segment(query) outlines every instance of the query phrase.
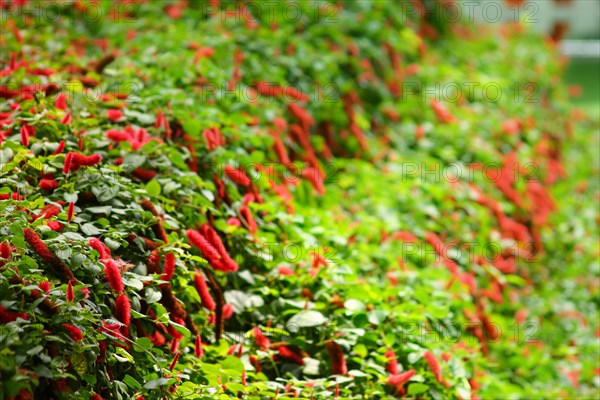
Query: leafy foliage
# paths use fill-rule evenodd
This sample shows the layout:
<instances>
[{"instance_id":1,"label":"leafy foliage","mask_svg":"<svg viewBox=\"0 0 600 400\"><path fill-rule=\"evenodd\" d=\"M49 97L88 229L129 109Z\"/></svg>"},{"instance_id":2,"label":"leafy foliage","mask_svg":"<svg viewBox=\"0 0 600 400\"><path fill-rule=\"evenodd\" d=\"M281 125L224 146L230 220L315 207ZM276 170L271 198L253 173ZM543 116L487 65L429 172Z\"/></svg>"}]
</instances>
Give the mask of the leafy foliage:
<instances>
[{"instance_id":1,"label":"leafy foliage","mask_svg":"<svg viewBox=\"0 0 600 400\"><path fill-rule=\"evenodd\" d=\"M596 146L598 124L571 109L559 80L563 66L552 44L526 32L521 24L482 27L444 21L386 1L333 3L298 1L296 19L281 4L262 14L238 3L170 2L52 4L57 20L38 12L46 3L4 4L8 17L2 40L1 107L0 272L0 374L4 398L249 398L485 398L586 398L597 392L597 283L597 211L595 207L597 165L590 150ZM456 101L428 99L425 93L440 93L439 82L461 82ZM494 84L503 96L491 98L486 92L465 90L469 83Z\"/></svg>"}]
</instances>

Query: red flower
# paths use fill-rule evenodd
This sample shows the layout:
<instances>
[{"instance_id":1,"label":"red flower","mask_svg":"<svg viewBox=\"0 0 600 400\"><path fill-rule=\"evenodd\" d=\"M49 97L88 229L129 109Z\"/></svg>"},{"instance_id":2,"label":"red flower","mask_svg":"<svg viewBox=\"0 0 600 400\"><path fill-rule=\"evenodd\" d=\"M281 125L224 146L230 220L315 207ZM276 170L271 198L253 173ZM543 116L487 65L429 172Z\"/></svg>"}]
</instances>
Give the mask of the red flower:
<instances>
[{"instance_id":1,"label":"red flower","mask_svg":"<svg viewBox=\"0 0 600 400\"><path fill-rule=\"evenodd\" d=\"M63 323L62 326L67 330L71 337L74 341L79 341L83 340L83 335L80 329L74 326L69 324Z\"/></svg>"},{"instance_id":2,"label":"red flower","mask_svg":"<svg viewBox=\"0 0 600 400\"><path fill-rule=\"evenodd\" d=\"M8 243L4 242L0 245L0 257L5 260L5 261L0 262L0 266L4 265L5 262L11 259L11 251L9 246Z\"/></svg>"},{"instance_id":3,"label":"red flower","mask_svg":"<svg viewBox=\"0 0 600 400\"><path fill-rule=\"evenodd\" d=\"M131 317L131 306L130 302L128 298L125 294L120 294L116 300L115 310L116 316L119 321L125 325L125 329L122 331L127 332L130 325Z\"/></svg>"},{"instance_id":4,"label":"red flower","mask_svg":"<svg viewBox=\"0 0 600 400\"><path fill-rule=\"evenodd\" d=\"M72 117L70 113L66 113L63 117L60 122L65 125L69 125L72 119Z\"/></svg>"},{"instance_id":5,"label":"red flower","mask_svg":"<svg viewBox=\"0 0 600 400\"><path fill-rule=\"evenodd\" d=\"M431 371L434 375L439 383L445 383L444 379L442 378L441 371L441 367L438 360L437 359L430 351L426 351L423 355L423 357L426 361L428 364Z\"/></svg>"},{"instance_id":6,"label":"red flower","mask_svg":"<svg viewBox=\"0 0 600 400\"><path fill-rule=\"evenodd\" d=\"M225 304L223 307L223 319L227 319L231 318L234 313L234 309L232 305L230 304Z\"/></svg>"},{"instance_id":7,"label":"red flower","mask_svg":"<svg viewBox=\"0 0 600 400\"><path fill-rule=\"evenodd\" d=\"M398 374L398 366L395 352L393 350L389 350L385 352L385 356L389 359L386 365L386 371L394 375Z\"/></svg>"},{"instance_id":8,"label":"red flower","mask_svg":"<svg viewBox=\"0 0 600 400\"><path fill-rule=\"evenodd\" d=\"M290 268L286 266L280 266L279 265L278 270L280 274L286 276L290 276L294 275L294 271Z\"/></svg>"},{"instance_id":9,"label":"red flower","mask_svg":"<svg viewBox=\"0 0 600 400\"><path fill-rule=\"evenodd\" d=\"M180 352L177 352L174 357L174 358L171 363L169 367L169 370L172 371L177 363L180 356Z\"/></svg>"},{"instance_id":10,"label":"red flower","mask_svg":"<svg viewBox=\"0 0 600 400\"><path fill-rule=\"evenodd\" d=\"M60 93L56 96L55 103L55 108L62 110L67 110L66 94Z\"/></svg>"},{"instance_id":11,"label":"red flower","mask_svg":"<svg viewBox=\"0 0 600 400\"><path fill-rule=\"evenodd\" d=\"M38 234L29 228L25 228L23 231L24 233L24 237L27 242L42 259L47 262L52 263L56 260L55 256L47 247Z\"/></svg>"},{"instance_id":12,"label":"red flower","mask_svg":"<svg viewBox=\"0 0 600 400\"><path fill-rule=\"evenodd\" d=\"M263 350L267 349L270 345L270 340L264 335L262 331L259 327L255 327L252 331L256 344Z\"/></svg>"},{"instance_id":13,"label":"red flower","mask_svg":"<svg viewBox=\"0 0 600 400\"><path fill-rule=\"evenodd\" d=\"M198 358L200 358L202 357L204 352L202 347L202 343L200 335L197 335L195 341L194 355Z\"/></svg>"},{"instance_id":14,"label":"red flower","mask_svg":"<svg viewBox=\"0 0 600 400\"><path fill-rule=\"evenodd\" d=\"M61 140L57 148L53 153L53 155L56 155L62 153L62 150L63 152L65 146L65 142L62 140Z\"/></svg>"},{"instance_id":15,"label":"red flower","mask_svg":"<svg viewBox=\"0 0 600 400\"><path fill-rule=\"evenodd\" d=\"M123 113L119 110L115 109L110 109L112 110L107 110L106 113L107 117L112 121L117 121L123 118L124 117Z\"/></svg>"},{"instance_id":16,"label":"red flower","mask_svg":"<svg viewBox=\"0 0 600 400\"><path fill-rule=\"evenodd\" d=\"M66 295L66 300L70 302L73 301L75 297L74 294L72 283L70 280L68 283Z\"/></svg>"},{"instance_id":17,"label":"red flower","mask_svg":"<svg viewBox=\"0 0 600 400\"><path fill-rule=\"evenodd\" d=\"M304 365L304 362L302 356L293 351L289 348L286 346L281 346L278 350L279 354L278 355L282 358L289 361L300 365Z\"/></svg>"},{"instance_id":18,"label":"red flower","mask_svg":"<svg viewBox=\"0 0 600 400\"><path fill-rule=\"evenodd\" d=\"M214 311L215 309L215 305L214 301L209 292L203 275L198 271L194 276L195 286L197 290L201 300L202 304L207 310Z\"/></svg>"},{"instance_id":19,"label":"red flower","mask_svg":"<svg viewBox=\"0 0 600 400\"><path fill-rule=\"evenodd\" d=\"M165 258L165 262L161 279L166 281L170 281L175 271L175 255L172 253L168 253Z\"/></svg>"},{"instance_id":20,"label":"red flower","mask_svg":"<svg viewBox=\"0 0 600 400\"><path fill-rule=\"evenodd\" d=\"M92 166L97 164L101 162L102 158L100 154L95 154L87 156L79 153L69 152L66 156L64 163L63 172L65 174L72 171L76 171L83 166Z\"/></svg>"},{"instance_id":21,"label":"red flower","mask_svg":"<svg viewBox=\"0 0 600 400\"><path fill-rule=\"evenodd\" d=\"M39 283L39 288L45 292L47 294L49 294L51 287L51 286L50 282L46 281Z\"/></svg>"},{"instance_id":22,"label":"red flower","mask_svg":"<svg viewBox=\"0 0 600 400\"><path fill-rule=\"evenodd\" d=\"M404 394L404 385L415 375L416 371L414 370L410 370L399 374L394 374L388 377L387 384L395 388L398 393Z\"/></svg>"},{"instance_id":23,"label":"red flower","mask_svg":"<svg viewBox=\"0 0 600 400\"><path fill-rule=\"evenodd\" d=\"M49 226L51 230L56 231L60 231L64 226L64 225L57 221L47 221L47 225Z\"/></svg>"},{"instance_id":24,"label":"red flower","mask_svg":"<svg viewBox=\"0 0 600 400\"><path fill-rule=\"evenodd\" d=\"M228 165L224 166L224 171L228 178L235 182L237 184L245 187L250 186L251 182L248 176L242 171L238 169L236 169Z\"/></svg>"},{"instance_id":25,"label":"red flower","mask_svg":"<svg viewBox=\"0 0 600 400\"><path fill-rule=\"evenodd\" d=\"M122 277L118 266L116 262L111 259L105 259L104 263L105 267L104 271L107 280L109 284L114 291L118 293L122 293L124 291L124 287L122 281Z\"/></svg>"},{"instance_id":26,"label":"red flower","mask_svg":"<svg viewBox=\"0 0 600 400\"><path fill-rule=\"evenodd\" d=\"M95 393L96 394L93 394L90 398L90 400L103 400L101 396L100 395Z\"/></svg>"},{"instance_id":27,"label":"red flower","mask_svg":"<svg viewBox=\"0 0 600 400\"><path fill-rule=\"evenodd\" d=\"M34 131L33 127L30 126L26 124L27 125L23 125L20 132L22 144L26 147L30 146L29 145L29 137L34 135Z\"/></svg>"},{"instance_id":28,"label":"red flower","mask_svg":"<svg viewBox=\"0 0 600 400\"><path fill-rule=\"evenodd\" d=\"M91 238L89 239L88 240L88 244L99 253L100 257L100 259L104 259L112 257L110 251L99 239L95 238Z\"/></svg>"},{"instance_id":29,"label":"red flower","mask_svg":"<svg viewBox=\"0 0 600 400\"><path fill-rule=\"evenodd\" d=\"M52 191L58 188L58 184L59 183L54 180L50 179L42 179L39 181L39 185L42 190L48 191Z\"/></svg>"},{"instance_id":30,"label":"red flower","mask_svg":"<svg viewBox=\"0 0 600 400\"><path fill-rule=\"evenodd\" d=\"M3 323L7 323L11 322L16 321L17 318L20 318L26 320L28 319L26 314L24 313L18 313L7 310L0 304L0 321Z\"/></svg>"},{"instance_id":31,"label":"red flower","mask_svg":"<svg viewBox=\"0 0 600 400\"><path fill-rule=\"evenodd\" d=\"M435 100L431 100L430 104L436 115L439 121L443 123L450 123L454 121L454 118L444 106L439 102Z\"/></svg>"},{"instance_id":32,"label":"red flower","mask_svg":"<svg viewBox=\"0 0 600 400\"><path fill-rule=\"evenodd\" d=\"M67 216L68 222L72 222L71 221L74 215L74 203L72 202L70 202L68 208Z\"/></svg>"},{"instance_id":33,"label":"red flower","mask_svg":"<svg viewBox=\"0 0 600 400\"><path fill-rule=\"evenodd\" d=\"M330 357L332 369L333 374L346 375L347 373L347 368L344 355L341 348L335 341L331 340L325 341L325 345Z\"/></svg>"}]
</instances>

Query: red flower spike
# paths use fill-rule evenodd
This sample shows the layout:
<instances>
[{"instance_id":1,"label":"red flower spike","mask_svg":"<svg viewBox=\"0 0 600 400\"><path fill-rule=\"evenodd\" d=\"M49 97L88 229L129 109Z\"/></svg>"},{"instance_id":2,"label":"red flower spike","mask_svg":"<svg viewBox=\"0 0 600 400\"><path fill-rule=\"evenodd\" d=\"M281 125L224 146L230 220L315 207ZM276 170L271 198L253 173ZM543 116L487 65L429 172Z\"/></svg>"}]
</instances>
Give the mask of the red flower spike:
<instances>
[{"instance_id":1,"label":"red flower spike","mask_svg":"<svg viewBox=\"0 0 600 400\"><path fill-rule=\"evenodd\" d=\"M196 289L200 297L202 304L206 309L210 311L214 311L216 307L213 299L209 292L204 278L201 272L197 272L194 276L194 280Z\"/></svg>"},{"instance_id":2,"label":"red flower spike","mask_svg":"<svg viewBox=\"0 0 600 400\"><path fill-rule=\"evenodd\" d=\"M67 218L68 222L71 222L73 218L74 214L74 203L72 202L70 202L68 207Z\"/></svg>"},{"instance_id":3,"label":"red flower spike","mask_svg":"<svg viewBox=\"0 0 600 400\"><path fill-rule=\"evenodd\" d=\"M172 371L176 365L180 356L180 352L176 352L174 357L169 367L169 370Z\"/></svg>"},{"instance_id":4,"label":"red flower spike","mask_svg":"<svg viewBox=\"0 0 600 400\"><path fill-rule=\"evenodd\" d=\"M393 350L389 350L385 352L385 356L389 359L386 365L386 371L394 375L398 374L398 367L396 355L394 351Z\"/></svg>"},{"instance_id":5,"label":"red flower spike","mask_svg":"<svg viewBox=\"0 0 600 400\"><path fill-rule=\"evenodd\" d=\"M58 188L58 184L59 183L54 180L50 179L42 179L39 181L39 185L42 190L49 191L49 192L53 191Z\"/></svg>"},{"instance_id":6,"label":"red flower spike","mask_svg":"<svg viewBox=\"0 0 600 400\"><path fill-rule=\"evenodd\" d=\"M438 360L437 359L430 351L426 351L423 355L423 357L428 364L431 371L434 375L439 383L444 383L444 379L442 378L441 371L441 367Z\"/></svg>"},{"instance_id":7,"label":"red flower spike","mask_svg":"<svg viewBox=\"0 0 600 400\"><path fill-rule=\"evenodd\" d=\"M107 246L106 246L97 238L92 238L88 239L88 244L100 254L100 259L104 259L111 258L111 254L110 251Z\"/></svg>"},{"instance_id":8,"label":"red flower spike","mask_svg":"<svg viewBox=\"0 0 600 400\"><path fill-rule=\"evenodd\" d=\"M175 270L175 255L172 253L168 253L165 257L165 261L163 269L163 273L161 277L162 280L169 281L171 280L174 274Z\"/></svg>"},{"instance_id":9,"label":"red flower spike","mask_svg":"<svg viewBox=\"0 0 600 400\"><path fill-rule=\"evenodd\" d=\"M75 295L74 297L74 292L73 287L71 281L68 282L68 283L66 295L66 300L70 302L73 301L74 301Z\"/></svg>"},{"instance_id":10,"label":"red flower spike","mask_svg":"<svg viewBox=\"0 0 600 400\"><path fill-rule=\"evenodd\" d=\"M198 358L202 358L202 357L204 353L202 345L201 337L198 335L197 334L195 341L194 355Z\"/></svg>"},{"instance_id":11,"label":"red flower spike","mask_svg":"<svg viewBox=\"0 0 600 400\"><path fill-rule=\"evenodd\" d=\"M119 267L115 261L111 259L107 259L104 263L105 267L104 272L107 280L109 284L114 291L118 293L122 293L124 291L124 287L122 282L122 278Z\"/></svg>"},{"instance_id":12,"label":"red flower spike","mask_svg":"<svg viewBox=\"0 0 600 400\"><path fill-rule=\"evenodd\" d=\"M74 341L79 341L83 340L83 335L80 329L74 326L69 324L63 323L62 326L67 330L71 337Z\"/></svg>"},{"instance_id":13,"label":"red flower spike","mask_svg":"<svg viewBox=\"0 0 600 400\"><path fill-rule=\"evenodd\" d=\"M115 121L122 120L120 119L124 118L124 115L120 110L112 109L106 111L107 118L114 122Z\"/></svg>"},{"instance_id":14,"label":"red flower spike","mask_svg":"<svg viewBox=\"0 0 600 400\"><path fill-rule=\"evenodd\" d=\"M416 370L411 370L398 374L390 375L387 380L387 384L395 388L397 392L404 394L404 385L416 374Z\"/></svg>"},{"instance_id":15,"label":"red flower spike","mask_svg":"<svg viewBox=\"0 0 600 400\"><path fill-rule=\"evenodd\" d=\"M262 349L267 349L270 345L270 340L264 335L262 331L259 327L255 327L252 331L256 344Z\"/></svg>"},{"instance_id":16,"label":"red flower spike","mask_svg":"<svg viewBox=\"0 0 600 400\"><path fill-rule=\"evenodd\" d=\"M39 285L40 290L44 291L46 293L44 294L49 294L51 287L51 286L50 282L46 281L42 282Z\"/></svg>"},{"instance_id":17,"label":"red flower spike","mask_svg":"<svg viewBox=\"0 0 600 400\"><path fill-rule=\"evenodd\" d=\"M55 103L55 108L62 110L67 110L66 94L60 93L56 96Z\"/></svg>"},{"instance_id":18,"label":"red flower spike","mask_svg":"<svg viewBox=\"0 0 600 400\"><path fill-rule=\"evenodd\" d=\"M125 294L121 294L116 298L115 312L116 316L119 321L125 325L124 329L122 331L123 333L128 331L130 325L131 317L131 306L130 302L128 298Z\"/></svg>"},{"instance_id":19,"label":"red flower spike","mask_svg":"<svg viewBox=\"0 0 600 400\"><path fill-rule=\"evenodd\" d=\"M224 167L224 171L228 178L235 182L237 184L245 187L250 186L251 182L248 176L242 171L233 167L227 165Z\"/></svg>"},{"instance_id":20,"label":"red flower spike","mask_svg":"<svg viewBox=\"0 0 600 400\"><path fill-rule=\"evenodd\" d=\"M347 368L345 358L341 348L335 341L331 340L325 341L325 345L330 357L332 369L333 374L346 375L347 373Z\"/></svg>"}]
</instances>

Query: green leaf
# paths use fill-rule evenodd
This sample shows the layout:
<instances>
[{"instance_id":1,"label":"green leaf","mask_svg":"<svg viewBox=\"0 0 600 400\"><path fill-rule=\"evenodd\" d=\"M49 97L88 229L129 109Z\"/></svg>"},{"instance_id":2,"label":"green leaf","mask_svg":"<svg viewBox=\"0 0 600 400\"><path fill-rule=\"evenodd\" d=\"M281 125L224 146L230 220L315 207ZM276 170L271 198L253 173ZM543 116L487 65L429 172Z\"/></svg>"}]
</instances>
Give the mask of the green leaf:
<instances>
[{"instance_id":1,"label":"green leaf","mask_svg":"<svg viewBox=\"0 0 600 400\"><path fill-rule=\"evenodd\" d=\"M429 386L428 385L416 382L413 382L408 385L408 393L409 395L414 394L418 394L426 392L429 388Z\"/></svg>"},{"instance_id":2,"label":"green leaf","mask_svg":"<svg viewBox=\"0 0 600 400\"><path fill-rule=\"evenodd\" d=\"M307 311L302 311L295 315L288 321L286 325L287 329L292 332L296 332L298 328L315 327L323 324L329 320L321 313L317 311L311 310L305 310Z\"/></svg>"},{"instance_id":3,"label":"green leaf","mask_svg":"<svg viewBox=\"0 0 600 400\"><path fill-rule=\"evenodd\" d=\"M154 179L153 179L146 184L146 191L148 195L152 197L159 196L161 192L161 187L158 181Z\"/></svg>"}]
</instances>

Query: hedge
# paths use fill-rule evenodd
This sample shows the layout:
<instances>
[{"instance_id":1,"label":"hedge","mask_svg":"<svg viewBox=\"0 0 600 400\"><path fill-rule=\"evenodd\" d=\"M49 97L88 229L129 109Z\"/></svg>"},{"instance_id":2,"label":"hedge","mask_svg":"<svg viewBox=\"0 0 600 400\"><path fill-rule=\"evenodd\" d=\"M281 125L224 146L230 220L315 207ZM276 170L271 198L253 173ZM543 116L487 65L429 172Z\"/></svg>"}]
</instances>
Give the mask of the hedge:
<instances>
[{"instance_id":1,"label":"hedge","mask_svg":"<svg viewBox=\"0 0 600 400\"><path fill-rule=\"evenodd\" d=\"M246 3L236 2L12 2L4 2L0 83L1 188L0 193L0 371L2 399L140 399L409 398L430 399L589 398L597 394L598 270L597 158L593 157L599 124L572 107L560 77L565 65L552 42L529 32L525 23L479 25L451 20L436 8L452 2L388 1Z\"/></svg>"}]
</instances>

